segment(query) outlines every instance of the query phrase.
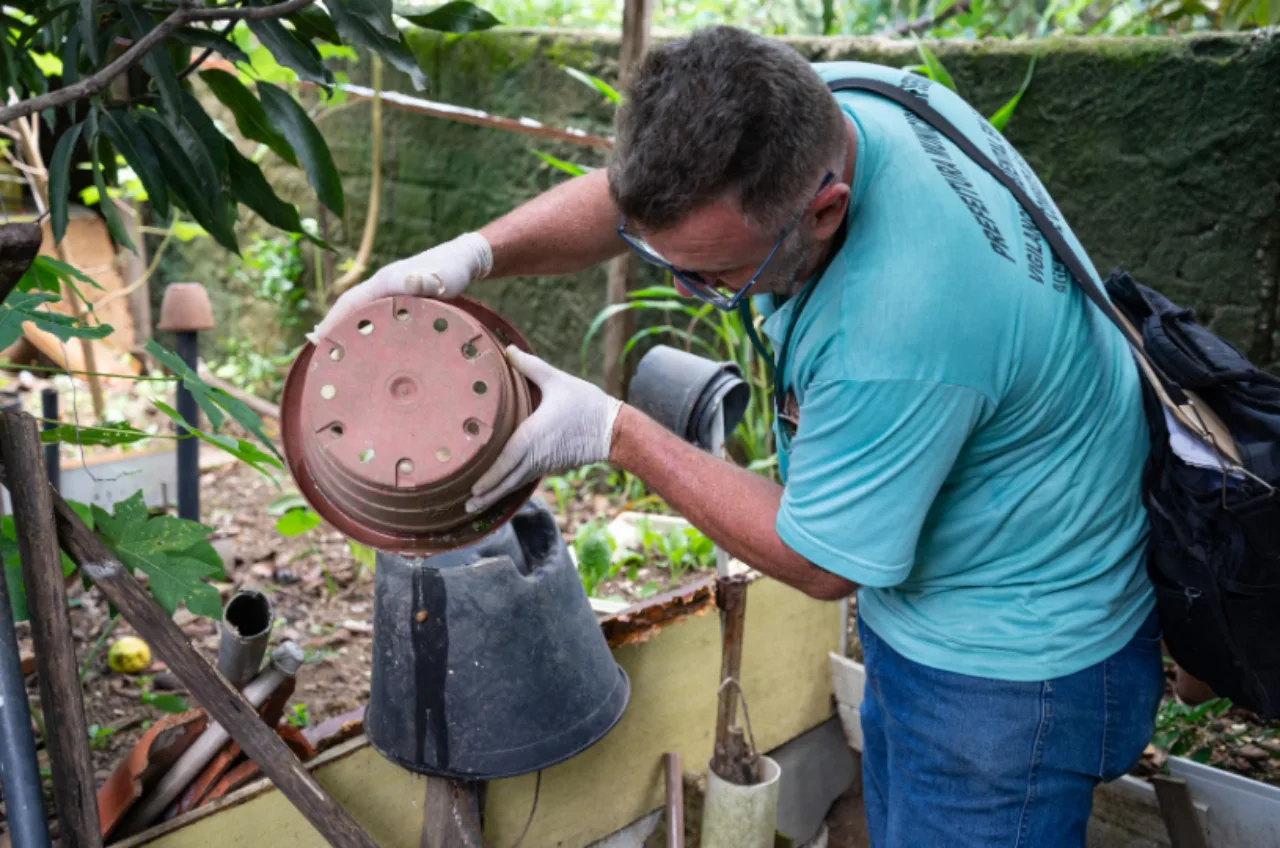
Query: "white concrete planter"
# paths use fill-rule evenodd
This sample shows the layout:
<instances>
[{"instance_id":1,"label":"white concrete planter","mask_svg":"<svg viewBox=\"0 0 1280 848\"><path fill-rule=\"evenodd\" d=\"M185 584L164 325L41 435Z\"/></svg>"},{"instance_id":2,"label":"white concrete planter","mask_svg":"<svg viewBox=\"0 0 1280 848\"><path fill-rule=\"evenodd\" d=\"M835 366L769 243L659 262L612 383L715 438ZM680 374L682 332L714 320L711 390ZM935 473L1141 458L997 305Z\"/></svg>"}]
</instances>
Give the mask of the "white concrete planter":
<instances>
[{"instance_id":1,"label":"white concrete planter","mask_svg":"<svg viewBox=\"0 0 1280 848\"><path fill-rule=\"evenodd\" d=\"M1215 848L1260 848L1264 846L1280 846L1280 788L1249 778L1174 756L1168 760L1170 775L1185 780L1194 802L1205 807L1205 834L1209 844Z\"/></svg>"}]
</instances>

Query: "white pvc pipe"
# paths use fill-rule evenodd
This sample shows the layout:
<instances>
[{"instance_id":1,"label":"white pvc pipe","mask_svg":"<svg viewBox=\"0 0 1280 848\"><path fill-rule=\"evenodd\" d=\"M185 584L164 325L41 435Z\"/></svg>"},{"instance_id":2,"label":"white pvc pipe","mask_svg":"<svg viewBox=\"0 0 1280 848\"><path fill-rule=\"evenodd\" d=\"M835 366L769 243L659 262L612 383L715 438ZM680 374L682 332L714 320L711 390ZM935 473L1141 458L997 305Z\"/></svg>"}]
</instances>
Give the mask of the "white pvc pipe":
<instances>
[{"instance_id":1,"label":"white pvc pipe","mask_svg":"<svg viewBox=\"0 0 1280 848\"><path fill-rule=\"evenodd\" d=\"M759 757L763 781L747 787L733 784L721 779L708 764L707 789L704 804L701 832L701 848L774 848L781 770L778 764L768 756Z\"/></svg>"}]
</instances>

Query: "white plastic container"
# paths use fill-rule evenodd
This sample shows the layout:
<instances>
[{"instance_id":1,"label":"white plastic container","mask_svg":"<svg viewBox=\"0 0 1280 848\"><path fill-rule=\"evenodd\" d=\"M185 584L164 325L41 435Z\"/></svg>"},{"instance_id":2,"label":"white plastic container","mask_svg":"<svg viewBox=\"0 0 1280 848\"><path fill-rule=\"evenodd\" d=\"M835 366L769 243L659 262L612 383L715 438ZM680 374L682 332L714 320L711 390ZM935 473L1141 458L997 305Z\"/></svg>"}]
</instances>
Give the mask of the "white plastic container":
<instances>
[{"instance_id":1,"label":"white plastic container","mask_svg":"<svg viewBox=\"0 0 1280 848\"><path fill-rule=\"evenodd\" d=\"M760 755L762 782L748 786L736 785L719 778L708 764L708 779L702 821L702 848L772 848L775 841L781 770L777 763L768 757Z\"/></svg>"}]
</instances>

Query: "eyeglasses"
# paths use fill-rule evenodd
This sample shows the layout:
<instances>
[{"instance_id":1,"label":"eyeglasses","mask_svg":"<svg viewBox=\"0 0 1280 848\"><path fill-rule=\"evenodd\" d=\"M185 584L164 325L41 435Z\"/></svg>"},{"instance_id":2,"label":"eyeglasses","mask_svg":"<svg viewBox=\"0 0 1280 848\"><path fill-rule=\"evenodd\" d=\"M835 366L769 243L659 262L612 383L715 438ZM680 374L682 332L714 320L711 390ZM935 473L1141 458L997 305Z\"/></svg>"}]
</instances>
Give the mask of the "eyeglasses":
<instances>
[{"instance_id":1,"label":"eyeglasses","mask_svg":"<svg viewBox=\"0 0 1280 848\"><path fill-rule=\"evenodd\" d=\"M697 298L721 310L730 311L735 309L762 275L790 232L801 219L806 210L801 210L784 227L773 247L755 273L745 285L737 291L727 294L721 292L700 273L678 268L671 263L641 237L625 232L627 220L625 216L619 222L617 232L630 249L647 262L667 271ZM822 181L815 195L827 187L834 179L834 173L828 172Z\"/></svg>"}]
</instances>

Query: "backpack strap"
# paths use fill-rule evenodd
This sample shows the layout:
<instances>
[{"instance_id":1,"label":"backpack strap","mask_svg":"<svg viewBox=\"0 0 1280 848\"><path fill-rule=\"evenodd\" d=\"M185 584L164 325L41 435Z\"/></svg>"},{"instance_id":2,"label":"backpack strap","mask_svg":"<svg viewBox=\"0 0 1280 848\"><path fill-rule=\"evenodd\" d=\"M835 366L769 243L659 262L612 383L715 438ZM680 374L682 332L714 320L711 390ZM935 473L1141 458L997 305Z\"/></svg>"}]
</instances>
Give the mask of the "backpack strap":
<instances>
[{"instance_id":1,"label":"backpack strap","mask_svg":"<svg viewBox=\"0 0 1280 848\"><path fill-rule=\"evenodd\" d=\"M1053 251L1063 263L1083 292L1125 337L1133 351L1138 354L1150 375L1156 377L1161 388L1177 407L1187 404L1188 400L1180 387L1164 375L1145 349L1141 335L1118 311L1094 280L1091 263L1076 252L1038 204L984 152L980 149L950 121L925 101L897 86L874 78L854 76L832 80L826 84L833 92L851 90L866 91L889 99L919 117L948 139L975 163L980 166L1009 191L1033 220Z\"/></svg>"}]
</instances>

